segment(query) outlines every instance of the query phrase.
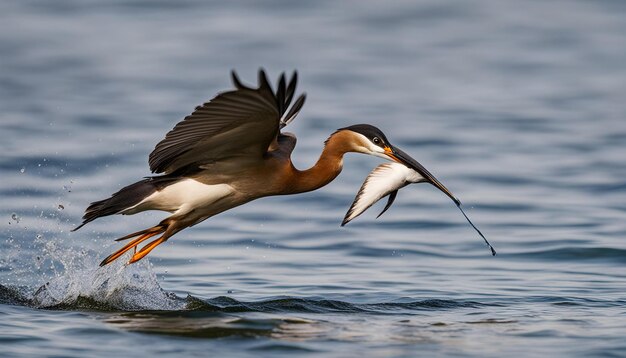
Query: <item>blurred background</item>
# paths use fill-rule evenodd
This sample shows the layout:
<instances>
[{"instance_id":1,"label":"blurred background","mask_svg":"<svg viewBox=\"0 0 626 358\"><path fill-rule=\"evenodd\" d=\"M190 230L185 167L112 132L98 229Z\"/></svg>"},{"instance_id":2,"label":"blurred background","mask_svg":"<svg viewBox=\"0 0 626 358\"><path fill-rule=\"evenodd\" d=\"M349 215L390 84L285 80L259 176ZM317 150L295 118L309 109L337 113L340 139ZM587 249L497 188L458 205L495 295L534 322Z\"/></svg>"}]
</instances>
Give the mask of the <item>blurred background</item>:
<instances>
[{"instance_id":1,"label":"blurred background","mask_svg":"<svg viewBox=\"0 0 626 358\"><path fill-rule=\"evenodd\" d=\"M0 314L0 341L7 355L111 356L139 343L147 353L167 355L214 353L231 355L412 356L417 351L432 355L481 355L619 356L625 354L626 174L626 3L621 1L324 1L308 2L276 1L56 1L4 1L0 3L0 170ZM138 265L97 268L99 261L119 246L112 239L155 224L165 213L103 218L72 234L86 206L149 174L147 156L167 131L199 105L231 86L229 72L235 68L244 82L255 84L260 66L275 80L282 71L299 71L299 91L307 91L307 104L288 129L299 137L292 159L301 170L315 163L325 139L337 128L359 123L378 125L391 141L422 163L462 200L469 215L499 251L495 258L447 198L431 186L417 185L401 190L393 208L376 221L383 202L345 227L338 226L366 175L380 162L375 158L351 154L346 157L344 172L326 188L299 196L262 199L208 220L175 236Z\"/></svg>"}]
</instances>

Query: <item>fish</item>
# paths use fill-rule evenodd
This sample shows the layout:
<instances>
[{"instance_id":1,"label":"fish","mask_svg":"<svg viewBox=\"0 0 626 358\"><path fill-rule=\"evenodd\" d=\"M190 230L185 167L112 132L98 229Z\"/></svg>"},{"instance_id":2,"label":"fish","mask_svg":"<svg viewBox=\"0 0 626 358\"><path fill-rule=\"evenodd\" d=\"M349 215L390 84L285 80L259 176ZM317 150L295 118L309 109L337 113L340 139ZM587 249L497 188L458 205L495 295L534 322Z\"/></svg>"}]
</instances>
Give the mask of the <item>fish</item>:
<instances>
[{"instance_id":1,"label":"fish","mask_svg":"<svg viewBox=\"0 0 626 358\"><path fill-rule=\"evenodd\" d=\"M380 165L370 172L361 186L343 220L340 226L344 226L364 212L374 204L383 198L388 197L387 203L383 209L378 215L377 218L384 214L391 206L395 200L399 190L411 184L422 183L428 183L432 184L441 190L449 197L450 197L467 221L482 238L490 250L492 255L496 256L496 251L483 234L474 224L469 218L462 208L461 203L458 199L416 161L413 169L401 163L395 162L388 162Z\"/></svg>"}]
</instances>

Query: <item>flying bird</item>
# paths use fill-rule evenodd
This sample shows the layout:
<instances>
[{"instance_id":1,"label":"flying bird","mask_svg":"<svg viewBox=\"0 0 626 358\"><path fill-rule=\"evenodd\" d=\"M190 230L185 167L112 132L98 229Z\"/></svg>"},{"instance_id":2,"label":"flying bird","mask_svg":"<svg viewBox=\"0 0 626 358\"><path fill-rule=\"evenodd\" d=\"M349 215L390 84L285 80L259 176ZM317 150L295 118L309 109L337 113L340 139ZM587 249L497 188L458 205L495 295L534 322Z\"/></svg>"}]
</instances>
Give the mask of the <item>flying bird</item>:
<instances>
[{"instance_id":1,"label":"flying bird","mask_svg":"<svg viewBox=\"0 0 626 358\"><path fill-rule=\"evenodd\" d=\"M496 256L496 251L483 234L473 223L462 209L460 200L458 199L439 182L420 164L400 150L396 148L396 156L403 164L395 162L388 163L384 163L376 167L366 178L344 218L341 225L344 226L352 220L360 215L374 204L384 197L388 197L388 201L383 209L377 217L378 218L388 210L395 200L399 189L414 183L430 183L434 185L452 199L467 221L483 239L486 244L491 251L492 255Z\"/></svg>"},{"instance_id":2,"label":"flying bird","mask_svg":"<svg viewBox=\"0 0 626 358\"><path fill-rule=\"evenodd\" d=\"M149 210L167 211L172 214L152 227L123 236L115 241L132 240L102 261L101 266L106 265L133 249L129 264L141 260L155 248L183 229L197 224L215 215L262 197L302 193L321 188L336 178L342 170L344 153L353 152L367 154L391 160L415 169L428 181L452 197L446 188L414 160L389 143L385 135L376 127L366 124L359 124L338 129L328 137L318 160L311 168L304 170L295 169L290 157L296 145L296 136L282 130L298 115L305 101L305 93L296 97L297 72L288 80L283 72L279 78L274 91L265 73L261 68L258 74L258 87L245 86L234 71L231 75L235 89L220 93L211 100L198 107L174 127L156 146L149 156L149 168L155 176L147 177L116 192L109 198L91 203L86 210L81 224L74 231L97 218L117 214L130 215ZM154 236L158 237L138 250L140 244Z\"/></svg>"}]
</instances>

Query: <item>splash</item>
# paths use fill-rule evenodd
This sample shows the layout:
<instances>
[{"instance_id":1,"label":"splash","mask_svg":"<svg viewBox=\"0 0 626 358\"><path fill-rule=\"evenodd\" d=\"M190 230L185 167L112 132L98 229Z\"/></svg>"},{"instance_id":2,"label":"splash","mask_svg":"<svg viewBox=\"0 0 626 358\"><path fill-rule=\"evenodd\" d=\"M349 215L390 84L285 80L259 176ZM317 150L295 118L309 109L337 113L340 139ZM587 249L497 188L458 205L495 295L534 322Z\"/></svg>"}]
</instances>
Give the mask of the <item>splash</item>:
<instances>
[{"instance_id":1,"label":"splash","mask_svg":"<svg viewBox=\"0 0 626 358\"><path fill-rule=\"evenodd\" d=\"M174 294L168 293L161 288L151 265L147 260L131 265L127 265L122 262L104 267L98 267L95 255L87 265L77 265L73 263L67 266L63 272L39 287L33 294L32 301L34 306L42 308L58 308L80 306L88 306L83 308L112 309L127 310L178 310L184 308L185 303Z\"/></svg>"},{"instance_id":2,"label":"splash","mask_svg":"<svg viewBox=\"0 0 626 358\"><path fill-rule=\"evenodd\" d=\"M56 238L48 238L43 234L36 234L33 241L25 238L16 241L12 236L4 242L7 259L0 262L1 268L9 274L2 278L2 284L13 288L29 306L40 308L81 308L105 310L176 310L185 308L185 302L174 294L166 292L160 287L156 274L147 259L132 265L126 265L123 258L105 267L98 267L99 255L96 251L66 245L63 240Z\"/></svg>"}]
</instances>

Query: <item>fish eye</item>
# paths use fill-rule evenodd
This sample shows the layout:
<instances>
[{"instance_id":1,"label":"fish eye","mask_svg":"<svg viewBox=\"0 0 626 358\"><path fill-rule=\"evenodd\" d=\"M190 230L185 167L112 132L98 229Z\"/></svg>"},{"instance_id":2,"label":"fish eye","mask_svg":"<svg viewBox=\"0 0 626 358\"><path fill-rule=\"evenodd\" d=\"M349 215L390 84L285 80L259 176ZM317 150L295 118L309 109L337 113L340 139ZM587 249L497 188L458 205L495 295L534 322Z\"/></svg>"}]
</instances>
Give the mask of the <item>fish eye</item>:
<instances>
[{"instance_id":1,"label":"fish eye","mask_svg":"<svg viewBox=\"0 0 626 358\"><path fill-rule=\"evenodd\" d=\"M373 143L377 145L381 144L381 140L377 137L374 137L372 140Z\"/></svg>"}]
</instances>

